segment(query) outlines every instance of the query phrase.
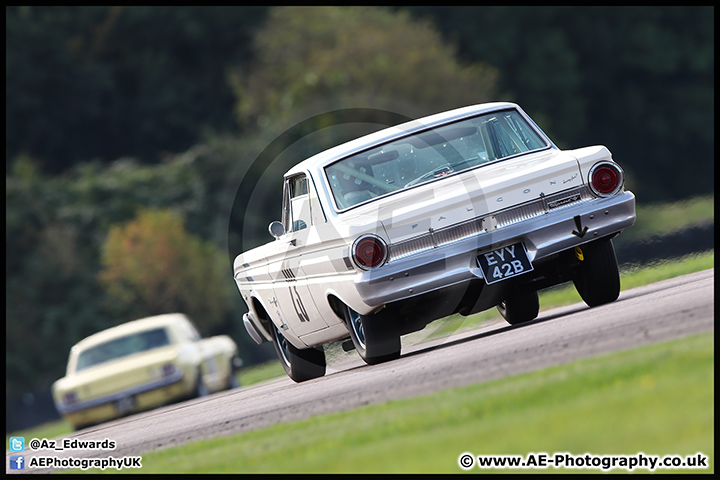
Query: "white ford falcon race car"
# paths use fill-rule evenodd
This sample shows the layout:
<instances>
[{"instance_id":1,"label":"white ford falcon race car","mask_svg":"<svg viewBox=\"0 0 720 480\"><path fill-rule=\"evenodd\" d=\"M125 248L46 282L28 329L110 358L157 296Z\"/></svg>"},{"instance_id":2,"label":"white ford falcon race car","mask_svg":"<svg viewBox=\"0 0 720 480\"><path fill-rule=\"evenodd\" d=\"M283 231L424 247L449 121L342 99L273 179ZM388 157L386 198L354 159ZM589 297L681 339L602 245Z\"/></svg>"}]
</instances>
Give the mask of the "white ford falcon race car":
<instances>
[{"instance_id":1,"label":"white ford falcon race car","mask_svg":"<svg viewBox=\"0 0 720 480\"><path fill-rule=\"evenodd\" d=\"M241 254L234 261L234 279L249 309L243 320L249 335L258 343L272 341L288 375L297 383L324 375L326 366L323 344L347 338L368 365L399 358L402 335L423 329L428 323L455 313L469 315L495 307L511 325L529 321L539 315L538 290L572 280L583 300L591 307L617 300L621 288L612 238L635 223L635 196L624 188L624 174L604 145L560 151L517 104L489 103L457 109L388 128L319 153L292 168L284 177L282 221L269 224L274 241Z\"/></svg>"}]
</instances>

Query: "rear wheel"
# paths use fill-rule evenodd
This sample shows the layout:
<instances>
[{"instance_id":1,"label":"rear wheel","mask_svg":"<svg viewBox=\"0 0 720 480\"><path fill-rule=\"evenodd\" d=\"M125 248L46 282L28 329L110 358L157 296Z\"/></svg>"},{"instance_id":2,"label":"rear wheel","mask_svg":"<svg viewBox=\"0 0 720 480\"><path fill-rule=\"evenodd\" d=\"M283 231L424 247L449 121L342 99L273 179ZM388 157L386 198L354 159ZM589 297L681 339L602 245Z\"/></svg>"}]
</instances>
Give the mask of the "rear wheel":
<instances>
[{"instance_id":1,"label":"rear wheel","mask_svg":"<svg viewBox=\"0 0 720 480\"><path fill-rule=\"evenodd\" d=\"M539 312L539 303L537 291L528 291L512 296L500 303L497 307L503 317L509 323L514 325L530 321L536 318Z\"/></svg>"},{"instance_id":2,"label":"rear wheel","mask_svg":"<svg viewBox=\"0 0 720 480\"><path fill-rule=\"evenodd\" d=\"M612 302L618 298L620 290L620 281L617 261L613 245L610 239L596 241L581 247L582 259L573 281L578 292L583 300L588 306L592 307Z\"/></svg>"},{"instance_id":3,"label":"rear wheel","mask_svg":"<svg viewBox=\"0 0 720 480\"><path fill-rule=\"evenodd\" d=\"M362 315L346 306L344 310L345 319L353 343L360 356L366 363L371 365L381 363L395 359L400 356L401 347L400 336L398 332L396 323L374 315Z\"/></svg>"},{"instance_id":4,"label":"rear wheel","mask_svg":"<svg viewBox=\"0 0 720 480\"><path fill-rule=\"evenodd\" d=\"M271 329L274 339L273 343L277 354L288 376L296 382L301 382L324 376L326 369L326 361L324 351L320 348L316 348L298 349L291 344L273 324Z\"/></svg>"}]
</instances>

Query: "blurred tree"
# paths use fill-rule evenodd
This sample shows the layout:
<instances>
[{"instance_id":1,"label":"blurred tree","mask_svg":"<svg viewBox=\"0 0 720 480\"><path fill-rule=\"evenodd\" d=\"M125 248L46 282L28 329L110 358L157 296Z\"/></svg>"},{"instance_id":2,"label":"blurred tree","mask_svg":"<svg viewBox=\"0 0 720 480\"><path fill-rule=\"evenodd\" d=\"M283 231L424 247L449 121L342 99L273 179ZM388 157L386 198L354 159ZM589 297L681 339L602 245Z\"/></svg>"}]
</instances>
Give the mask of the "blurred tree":
<instances>
[{"instance_id":1,"label":"blurred tree","mask_svg":"<svg viewBox=\"0 0 720 480\"><path fill-rule=\"evenodd\" d=\"M254 61L249 69L231 74L231 79L237 99L237 112L242 126L267 128L270 123L285 125L324 111L355 107L393 110L414 117L494 99L497 70L484 63L462 64L457 61L454 48L444 41L430 23L411 20L408 14L377 7L284 7L271 9L266 25L256 34L254 45ZM317 125L318 129L329 125Z\"/></svg>"},{"instance_id":2,"label":"blurred tree","mask_svg":"<svg viewBox=\"0 0 720 480\"><path fill-rule=\"evenodd\" d=\"M571 148L598 143L607 145L629 175L629 185L643 202L672 200L713 192L714 104L714 11L712 6L520 7L516 6L460 7L405 7L417 18L434 21L446 37L457 44L459 56L466 61L488 62L497 67L500 73L498 84L501 95L508 95L522 105L561 148ZM678 169L678 159L682 159L682 167Z\"/></svg>"},{"instance_id":3,"label":"blurred tree","mask_svg":"<svg viewBox=\"0 0 720 480\"><path fill-rule=\"evenodd\" d=\"M48 389L51 383L62 375L70 346L85 336L112 325L113 317L104 305L104 293L96 281L98 266L96 251L81 223L63 216L61 209L74 200L67 183L43 177L30 159L24 158L15 164L14 175L6 180L6 356L7 369L6 388L9 396L39 389Z\"/></svg>"},{"instance_id":4,"label":"blurred tree","mask_svg":"<svg viewBox=\"0 0 720 480\"><path fill-rule=\"evenodd\" d=\"M15 395L30 391L47 389L51 382L62 376L70 347L79 340L102 329L146 315L133 305L124 304L109 296L99 281L101 266L101 250L111 226L133 220L139 208L172 209L186 219L187 231L216 245L210 259L219 251L223 253L220 274L225 288L229 289L232 307L203 334L230 334L238 344L243 358L248 364L275 356L254 344L242 327L243 302L234 289L231 265L226 256L228 214L239 180L234 172L243 154L248 152L249 146L238 141L216 139L210 146L200 146L158 165L141 165L127 158L107 165L97 162L79 164L60 176L44 176L35 161L26 156L19 158L6 180L6 334L7 391Z\"/></svg>"},{"instance_id":5,"label":"blurred tree","mask_svg":"<svg viewBox=\"0 0 720 480\"><path fill-rule=\"evenodd\" d=\"M131 306L137 317L176 312L187 313L205 335L223 321L230 306L230 296L233 292L233 286L229 280L226 257L217 247L185 232L183 218L169 210L141 209L136 219L124 224L111 227L102 252L103 269L100 274L100 280L112 297L124 305Z\"/></svg>"},{"instance_id":6,"label":"blurred tree","mask_svg":"<svg viewBox=\"0 0 720 480\"><path fill-rule=\"evenodd\" d=\"M110 161L126 155L153 164L170 152L184 151L210 132L234 132L233 104L245 126L284 130L289 124L323 111L358 106L399 111L410 117L489 99L513 100L525 107L562 148L605 142L627 169L634 188L644 201L666 200L713 191L714 97L714 11L712 6L589 7L426 7L394 7L400 11L353 7L121 7L8 6L6 12L6 169L22 152L34 156L42 172L60 172L75 163L91 159ZM258 28L268 29L252 44L250 40ZM685 158L687 168L677 169L676 158ZM496 67L463 67L478 62ZM233 88L228 85L227 72L232 70ZM282 113L296 115L284 121Z\"/></svg>"},{"instance_id":7,"label":"blurred tree","mask_svg":"<svg viewBox=\"0 0 720 480\"><path fill-rule=\"evenodd\" d=\"M183 151L199 141L205 131L234 132L237 128L232 109L233 94L226 81L225 70L229 64L242 66L250 57L250 35L264 17L268 7L146 6L7 6L6 11L6 153L8 163L22 152L38 158L40 168L47 173L60 173L75 163L95 159L110 161L123 156L132 156L143 162L156 163L162 155Z\"/></svg>"}]
</instances>

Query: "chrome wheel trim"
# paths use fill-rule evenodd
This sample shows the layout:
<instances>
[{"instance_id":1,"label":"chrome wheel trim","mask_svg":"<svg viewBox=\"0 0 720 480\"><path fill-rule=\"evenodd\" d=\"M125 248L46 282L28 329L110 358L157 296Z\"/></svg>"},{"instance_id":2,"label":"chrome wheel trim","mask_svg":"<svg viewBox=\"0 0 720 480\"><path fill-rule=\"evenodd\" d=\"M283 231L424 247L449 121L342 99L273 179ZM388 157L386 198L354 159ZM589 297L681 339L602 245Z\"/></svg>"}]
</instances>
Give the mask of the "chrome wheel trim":
<instances>
[{"instance_id":1,"label":"chrome wheel trim","mask_svg":"<svg viewBox=\"0 0 720 480\"><path fill-rule=\"evenodd\" d=\"M280 332L276 326L276 337L278 346L278 350L280 353L281 359L287 367L291 366L289 358L289 349L287 340Z\"/></svg>"},{"instance_id":2,"label":"chrome wheel trim","mask_svg":"<svg viewBox=\"0 0 720 480\"><path fill-rule=\"evenodd\" d=\"M352 328L355 335L354 335L360 346L363 350L366 349L366 341L364 332L364 328L360 316L360 314L349 308L350 319L350 323Z\"/></svg>"},{"instance_id":3,"label":"chrome wheel trim","mask_svg":"<svg viewBox=\"0 0 720 480\"><path fill-rule=\"evenodd\" d=\"M502 317L506 319L507 305L505 300L502 300L497 306L497 308Z\"/></svg>"}]
</instances>

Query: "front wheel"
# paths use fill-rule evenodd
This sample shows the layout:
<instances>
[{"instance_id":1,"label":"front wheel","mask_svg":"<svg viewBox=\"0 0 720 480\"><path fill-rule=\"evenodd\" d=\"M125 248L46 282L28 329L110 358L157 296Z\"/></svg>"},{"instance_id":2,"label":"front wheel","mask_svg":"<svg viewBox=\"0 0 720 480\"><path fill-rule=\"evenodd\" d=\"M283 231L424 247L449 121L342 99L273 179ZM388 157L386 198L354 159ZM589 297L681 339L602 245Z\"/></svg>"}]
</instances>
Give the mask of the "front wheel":
<instances>
[{"instance_id":1,"label":"front wheel","mask_svg":"<svg viewBox=\"0 0 720 480\"><path fill-rule=\"evenodd\" d=\"M228 390L239 388L240 384L237 371L233 361L230 361L229 376L228 382L226 388Z\"/></svg>"},{"instance_id":2,"label":"front wheel","mask_svg":"<svg viewBox=\"0 0 720 480\"><path fill-rule=\"evenodd\" d=\"M193 397L198 398L209 396L210 392L203 379L202 372L200 366L197 371L197 377L194 389Z\"/></svg>"},{"instance_id":3,"label":"front wheel","mask_svg":"<svg viewBox=\"0 0 720 480\"><path fill-rule=\"evenodd\" d=\"M500 303L497 307L499 311L505 320L512 325L514 325L530 321L536 318L539 312L539 301L537 291L528 291L512 296Z\"/></svg>"},{"instance_id":4,"label":"front wheel","mask_svg":"<svg viewBox=\"0 0 720 480\"><path fill-rule=\"evenodd\" d=\"M367 364L374 365L395 359L400 356L401 347L400 336L398 332L396 323L391 320L373 315L362 315L346 306L344 310L346 323L353 343L360 356Z\"/></svg>"},{"instance_id":5,"label":"front wheel","mask_svg":"<svg viewBox=\"0 0 720 480\"><path fill-rule=\"evenodd\" d=\"M604 239L576 248L580 250L577 255L582 258L580 264L573 281L578 292L583 300L588 306L593 307L612 302L619 298L620 288L620 281L617 260L611 239Z\"/></svg>"},{"instance_id":6,"label":"front wheel","mask_svg":"<svg viewBox=\"0 0 720 480\"><path fill-rule=\"evenodd\" d=\"M291 344L274 325L271 328L274 339L273 343L277 354L288 376L297 383L324 376L326 369L326 360L324 352L321 348L316 348L298 349Z\"/></svg>"}]
</instances>

